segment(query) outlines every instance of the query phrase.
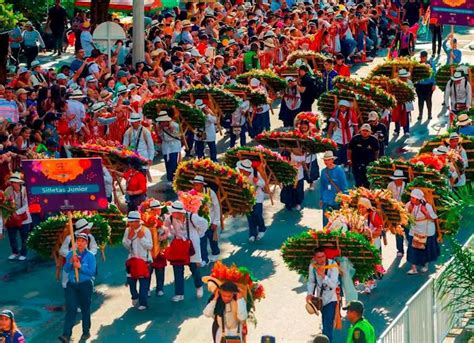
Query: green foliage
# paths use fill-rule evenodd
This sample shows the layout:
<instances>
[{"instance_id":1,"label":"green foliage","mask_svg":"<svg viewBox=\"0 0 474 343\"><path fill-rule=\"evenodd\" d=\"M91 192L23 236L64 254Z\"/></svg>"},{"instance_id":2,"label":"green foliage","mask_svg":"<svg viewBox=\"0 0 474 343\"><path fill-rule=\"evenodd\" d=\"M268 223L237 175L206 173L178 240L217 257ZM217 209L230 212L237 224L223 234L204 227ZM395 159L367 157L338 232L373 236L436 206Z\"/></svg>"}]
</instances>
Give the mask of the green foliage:
<instances>
[{"instance_id":1,"label":"green foliage","mask_svg":"<svg viewBox=\"0 0 474 343\"><path fill-rule=\"evenodd\" d=\"M451 321L456 317L460 317L465 313L472 310L472 305L474 302L474 249L472 245L468 246L463 249L459 243L452 239L449 240L453 260L440 275L435 285L435 290L438 297L445 301L444 310L448 310L452 314Z\"/></svg>"},{"instance_id":2,"label":"green foliage","mask_svg":"<svg viewBox=\"0 0 474 343\"><path fill-rule=\"evenodd\" d=\"M144 116L155 121L158 116L158 112L157 105L163 110L167 111L169 116L173 118L174 116L173 109L171 108L175 107L179 112L181 119L185 121L190 125L192 129L204 128L206 118L203 112L199 109L191 106L178 100L174 99L170 99L162 98L163 99L154 100L145 104L143 108L143 112Z\"/></svg>"},{"instance_id":3,"label":"green foliage","mask_svg":"<svg viewBox=\"0 0 474 343\"><path fill-rule=\"evenodd\" d=\"M23 14L18 12L12 3L8 3L4 0L0 0L0 33L13 29L19 20L24 20ZM14 1L13 3L20 3L20 1Z\"/></svg>"}]
</instances>

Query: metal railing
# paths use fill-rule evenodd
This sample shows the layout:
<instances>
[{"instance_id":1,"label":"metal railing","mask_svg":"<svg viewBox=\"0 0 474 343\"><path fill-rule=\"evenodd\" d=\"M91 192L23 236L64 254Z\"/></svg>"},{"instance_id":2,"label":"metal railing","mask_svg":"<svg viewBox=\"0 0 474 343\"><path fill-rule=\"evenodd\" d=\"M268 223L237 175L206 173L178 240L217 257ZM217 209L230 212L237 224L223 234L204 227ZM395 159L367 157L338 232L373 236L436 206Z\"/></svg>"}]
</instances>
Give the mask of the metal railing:
<instances>
[{"instance_id":1,"label":"metal railing","mask_svg":"<svg viewBox=\"0 0 474 343\"><path fill-rule=\"evenodd\" d=\"M438 343L442 342L452 328L460 322L461 317L461 313L453 313L453 309L444 306L450 302L451 296L447 293L441 298L435 294L435 286L440 276L446 268L454 260L450 259L443 267L442 269L433 276L409 299L401 312L381 335L377 342L378 343ZM474 244L474 236L471 236L463 248L465 248Z\"/></svg>"}]
</instances>

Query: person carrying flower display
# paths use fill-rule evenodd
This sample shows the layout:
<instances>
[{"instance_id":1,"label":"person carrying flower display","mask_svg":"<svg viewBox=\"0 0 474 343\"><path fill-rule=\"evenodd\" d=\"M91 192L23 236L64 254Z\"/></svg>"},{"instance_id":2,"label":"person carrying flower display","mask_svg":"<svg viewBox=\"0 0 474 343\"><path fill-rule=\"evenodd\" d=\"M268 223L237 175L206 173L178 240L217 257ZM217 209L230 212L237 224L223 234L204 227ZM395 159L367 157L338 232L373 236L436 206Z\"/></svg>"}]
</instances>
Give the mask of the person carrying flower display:
<instances>
[{"instance_id":1,"label":"person carrying flower display","mask_svg":"<svg viewBox=\"0 0 474 343\"><path fill-rule=\"evenodd\" d=\"M194 138L195 140L195 150L197 158L204 158L204 153L205 143L207 143L209 150L210 159L213 161L217 161L216 134L216 129L217 117L201 99L196 99L195 104L200 110L204 112L206 118L204 131L197 131Z\"/></svg>"},{"instance_id":2,"label":"person carrying flower display","mask_svg":"<svg viewBox=\"0 0 474 343\"><path fill-rule=\"evenodd\" d=\"M327 225L328 220L325 214L332 210L339 209L340 205L336 200L337 193L345 193L348 187L347 179L343 169L335 164L336 157L334 156L332 151L328 151L324 153L323 160L326 167L321 171L320 186L320 207L323 212L323 226Z\"/></svg>"},{"instance_id":3,"label":"person carrying flower display","mask_svg":"<svg viewBox=\"0 0 474 343\"><path fill-rule=\"evenodd\" d=\"M148 164L151 165L155 154L155 150L154 145L152 138L151 133L148 128L142 126L143 115L140 113L131 112L129 120L131 127L126 130L123 136L123 145L129 148L142 156L148 160Z\"/></svg>"},{"instance_id":4,"label":"person carrying flower display","mask_svg":"<svg viewBox=\"0 0 474 343\"><path fill-rule=\"evenodd\" d=\"M288 185L283 187L280 196L282 203L284 203L287 210L290 211L294 208L299 212L302 208L302 203L304 199L304 184L305 176L306 158L301 150L293 149L291 153L286 151L282 152L282 156L286 157L289 161L298 171L295 185Z\"/></svg>"},{"instance_id":5,"label":"person carrying flower display","mask_svg":"<svg viewBox=\"0 0 474 343\"><path fill-rule=\"evenodd\" d=\"M246 301L241 292L235 283L228 281L223 283L215 290L203 312L205 316L214 319L212 327L212 335L214 343L227 342L233 338L241 341L243 340L244 332L243 324L248 316Z\"/></svg>"},{"instance_id":6,"label":"person carrying flower display","mask_svg":"<svg viewBox=\"0 0 474 343\"><path fill-rule=\"evenodd\" d=\"M283 127L292 127L294 122L295 117L300 110L301 102L301 97L297 85L297 80L293 77L285 77L288 85L283 94L280 109L279 118L283 123Z\"/></svg>"},{"instance_id":7,"label":"person carrying flower display","mask_svg":"<svg viewBox=\"0 0 474 343\"><path fill-rule=\"evenodd\" d=\"M137 306L138 310L142 311L148 308L148 303L147 299L150 283L150 275L149 264L152 259L151 254L151 250L153 246L153 242L151 233L149 229L142 225L141 216L138 211L130 211L127 218L128 223L122 241L123 245L128 251L128 256L125 264L127 276L127 283L129 287L133 306ZM139 284L139 289L137 292L137 281Z\"/></svg>"},{"instance_id":8,"label":"person carrying flower display","mask_svg":"<svg viewBox=\"0 0 474 343\"><path fill-rule=\"evenodd\" d=\"M147 181L144 170L141 165L134 161L130 161L130 168L122 174L116 171L116 174L123 177L126 181L126 199L127 203L128 211L136 211L139 205L146 199L147 185Z\"/></svg>"},{"instance_id":9,"label":"person carrying flower display","mask_svg":"<svg viewBox=\"0 0 474 343\"><path fill-rule=\"evenodd\" d=\"M317 154L307 154L305 158L305 165L303 166L304 178L305 181L308 182L310 190L314 190L314 183L320 176L320 171L317 159ZM303 134L311 136L313 132L317 132L318 128L312 128L310 122L307 120L301 120L298 125L297 129Z\"/></svg>"},{"instance_id":10,"label":"person carrying flower display","mask_svg":"<svg viewBox=\"0 0 474 343\"><path fill-rule=\"evenodd\" d=\"M448 167L448 171L449 185L452 187L462 186L465 184L466 180L465 174L460 175L460 170L455 165L455 164L448 155L449 149L443 144L432 150L433 156L439 158L437 159L443 163L440 165L445 165Z\"/></svg>"},{"instance_id":11,"label":"person carrying flower display","mask_svg":"<svg viewBox=\"0 0 474 343\"><path fill-rule=\"evenodd\" d=\"M264 192L265 182L261 174L256 170L252 166L252 162L248 159L237 161L236 168L237 170L249 179L250 183L256 188L256 202L252 210L251 214L247 215L247 217L249 228L249 241L251 242L262 239L265 235L266 229L263 216L263 208Z\"/></svg>"},{"instance_id":12,"label":"person carrying flower display","mask_svg":"<svg viewBox=\"0 0 474 343\"><path fill-rule=\"evenodd\" d=\"M250 136L253 138L264 131L270 131L270 104L263 104L252 110L253 119L251 125ZM250 88L255 91L258 91L264 94L267 99L268 97L268 92L265 86L263 86L259 80L255 78L252 78L249 83Z\"/></svg>"},{"instance_id":13,"label":"person carrying flower display","mask_svg":"<svg viewBox=\"0 0 474 343\"><path fill-rule=\"evenodd\" d=\"M221 206L218 197L214 190L210 188L204 180L204 176L198 175L190 182L193 184L193 188L189 193L199 193L208 195L210 198L210 220L209 227L206 231L203 237L201 237L200 242L202 265L203 267L210 262L214 262L218 260L220 254L220 250L218 245L219 235L219 229L221 226ZM208 248L207 250L208 241L211 249L211 256L208 256Z\"/></svg>"},{"instance_id":14,"label":"person carrying flower display","mask_svg":"<svg viewBox=\"0 0 474 343\"><path fill-rule=\"evenodd\" d=\"M197 298L202 298L203 292L202 282L200 272L200 268L202 260L201 255L200 240L204 235L209 226L208 221L197 214L188 212L184 207L182 202L178 200L168 207L169 214L166 215L164 225L169 231L173 239L170 244L170 246L165 253L165 255L173 267L175 282L175 294L172 298L172 302L179 302L184 300L184 266L187 265L192 273Z\"/></svg>"},{"instance_id":15,"label":"person carrying flower display","mask_svg":"<svg viewBox=\"0 0 474 343\"><path fill-rule=\"evenodd\" d=\"M158 134L161 140L161 149L165 164L167 181L170 187L180 159L180 155L182 148L180 130L179 124L174 121L168 116L166 111L160 111L156 121L158 124L157 126Z\"/></svg>"},{"instance_id":16,"label":"person carrying flower display","mask_svg":"<svg viewBox=\"0 0 474 343\"><path fill-rule=\"evenodd\" d=\"M90 314L91 300L93 292L93 281L96 271L96 260L94 255L87 249L88 237L86 233L79 233L75 235L76 244L68 254L66 258L66 262L63 269L68 275L68 279L67 286L65 290L66 310L64 325L63 334L58 338L60 342L66 343L70 342L73 327L75 324L78 307L81 311L82 321L82 333L81 340L87 340L90 336L91 318Z\"/></svg>"},{"instance_id":17,"label":"person carrying flower display","mask_svg":"<svg viewBox=\"0 0 474 343\"><path fill-rule=\"evenodd\" d=\"M93 223L89 222L85 219L81 218L74 224L75 234L83 233L87 235L88 241L87 248L95 257L98 251L98 246L95 238L90 232L93 226ZM65 258L66 258L72 248L71 240L71 236L67 235L64 239L62 244L59 250L59 254ZM63 289L67 287L68 278L68 274L63 269L62 276L62 283Z\"/></svg>"},{"instance_id":18,"label":"person carrying flower display","mask_svg":"<svg viewBox=\"0 0 474 343\"><path fill-rule=\"evenodd\" d=\"M250 103L248 100L244 100L239 106L232 114L231 119L230 145L230 149L234 147L238 138L240 138L240 146L245 146L246 144L247 123L246 114L250 108Z\"/></svg>"},{"instance_id":19,"label":"person carrying flower display","mask_svg":"<svg viewBox=\"0 0 474 343\"><path fill-rule=\"evenodd\" d=\"M337 155L339 165L347 165L347 149L352 137L358 133L358 121L356 113L351 108L351 103L346 100L339 100L338 107L334 112L329 120L328 137L334 140L338 144Z\"/></svg>"},{"instance_id":20,"label":"person carrying flower display","mask_svg":"<svg viewBox=\"0 0 474 343\"><path fill-rule=\"evenodd\" d=\"M306 301L309 306L314 306L316 310L321 312L322 320L322 333L328 337L331 343L333 340L333 332L336 316L336 310L338 302L339 276L339 269L337 263L333 260L327 258L324 248L316 248L308 269L308 276Z\"/></svg>"},{"instance_id":21,"label":"person carrying flower display","mask_svg":"<svg viewBox=\"0 0 474 343\"><path fill-rule=\"evenodd\" d=\"M25 337L19 329L16 323L14 314L11 310L5 309L0 312L0 338L3 343L22 343L26 342Z\"/></svg>"},{"instance_id":22,"label":"person carrying flower display","mask_svg":"<svg viewBox=\"0 0 474 343\"><path fill-rule=\"evenodd\" d=\"M393 174L390 178L391 180L387 186L387 190L391 191L393 198L398 201L402 202L402 195L404 194L407 184L404 180L408 179L404 175L402 170L396 169ZM408 234L408 229L404 228L405 233L405 237L399 234L396 234L396 240L397 256L401 258L404 254L404 250L403 245L404 239Z\"/></svg>"},{"instance_id":23,"label":"person carrying flower display","mask_svg":"<svg viewBox=\"0 0 474 343\"><path fill-rule=\"evenodd\" d=\"M163 289L165 278L165 268L168 263L164 254L164 249L167 247L169 232L167 228L163 226L162 218L164 205L154 199L149 202L148 206L144 206L145 202L141 204L140 208L143 225L147 227L150 231L152 236L153 246L151 250L151 256L153 260L151 264L156 278L156 284L155 295L160 297L164 295ZM151 281L152 275L150 275L150 289L151 287Z\"/></svg>"},{"instance_id":24,"label":"person carrying flower display","mask_svg":"<svg viewBox=\"0 0 474 343\"><path fill-rule=\"evenodd\" d=\"M460 176L458 181L455 185L455 187L463 186L466 182L466 178L465 171L469 166L469 162L467 154L465 150L460 143L461 142L461 138L458 133L454 132L449 135L448 144L449 144L448 149L448 155L451 154L455 156L453 157L458 159L461 165L461 166L458 170Z\"/></svg>"},{"instance_id":25,"label":"person carrying flower display","mask_svg":"<svg viewBox=\"0 0 474 343\"><path fill-rule=\"evenodd\" d=\"M411 269L406 273L410 275L419 273L417 267L422 265L421 272L426 273L430 262L435 262L440 254L440 248L437 240L435 220L438 218L431 204L427 203L422 190L415 188L410 192L410 201L406 203L405 207L412 217L414 223L411 227L407 237L408 243L407 261L411 263Z\"/></svg>"},{"instance_id":26,"label":"person carrying flower display","mask_svg":"<svg viewBox=\"0 0 474 343\"><path fill-rule=\"evenodd\" d=\"M402 127L406 136L409 136L410 124L410 113L415 109L412 101L404 103L397 103L397 105L392 112L392 121L395 122L395 130L394 135L398 136L400 132L400 127ZM409 78L412 74L405 69L399 69L398 74L399 80L406 83L411 89L414 89L413 83Z\"/></svg>"}]
</instances>

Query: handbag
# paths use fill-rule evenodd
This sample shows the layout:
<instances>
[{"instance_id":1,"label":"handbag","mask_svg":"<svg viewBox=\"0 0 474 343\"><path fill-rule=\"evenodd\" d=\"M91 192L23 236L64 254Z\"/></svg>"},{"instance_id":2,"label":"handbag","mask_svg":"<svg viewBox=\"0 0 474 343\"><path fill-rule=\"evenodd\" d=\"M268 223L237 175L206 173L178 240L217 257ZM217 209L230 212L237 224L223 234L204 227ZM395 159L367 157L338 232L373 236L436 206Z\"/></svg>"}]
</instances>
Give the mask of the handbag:
<instances>
[{"instance_id":1,"label":"handbag","mask_svg":"<svg viewBox=\"0 0 474 343\"><path fill-rule=\"evenodd\" d=\"M416 249L423 250L427 249L426 248L427 239L427 235L418 233L414 233L412 243L412 247Z\"/></svg>"},{"instance_id":2,"label":"handbag","mask_svg":"<svg viewBox=\"0 0 474 343\"><path fill-rule=\"evenodd\" d=\"M324 290L322 284L320 288L319 296L313 296L310 301L315 306L318 311L321 311L323 306L323 304L322 295ZM314 285L313 295L316 291L317 285L317 279L316 270L313 266L313 270L315 281L315 287ZM328 269L325 269L325 275L327 275L328 271Z\"/></svg>"},{"instance_id":3,"label":"handbag","mask_svg":"<svg viewBox=\"0 0 474 343\"><path fill-rule=\"evenodd\" d=\"M147 262L140 258L136 257L132 257L127 260L125 264L127 273L130 274L131 279L147 278L151 277L150 276L150 272L149 265Z\"/></svg>"},{"instance_id":4,"label":"handbag","mask_svg":"<svg viewBox=\"0 0 474 343\"><path fill-rule=\"evenodd\" d=\"M4 225L8 228L17 228L22 226L22 224L28 217L27 213L25 212L21 214L17 214L15 211L7 220ZM23 189L24 188L20 187L20 208L23 207Z\"/></svg>"},{"instance_id":5,"label":"handbag","mask_svg":"<svg viewBox=\"0 0 474 343\"><path fill-rule=\"evenodd\" d=\"M187 240L185 240L174 238L171 242L169 246L164 252L166 258L171 264L182 265L188 265L190 262L190 257L195 254L195 250L191 240L190 241L189 221L190 219L192 223L192 213L190 217L186 219Z\"/></svg>"}]
</instances>

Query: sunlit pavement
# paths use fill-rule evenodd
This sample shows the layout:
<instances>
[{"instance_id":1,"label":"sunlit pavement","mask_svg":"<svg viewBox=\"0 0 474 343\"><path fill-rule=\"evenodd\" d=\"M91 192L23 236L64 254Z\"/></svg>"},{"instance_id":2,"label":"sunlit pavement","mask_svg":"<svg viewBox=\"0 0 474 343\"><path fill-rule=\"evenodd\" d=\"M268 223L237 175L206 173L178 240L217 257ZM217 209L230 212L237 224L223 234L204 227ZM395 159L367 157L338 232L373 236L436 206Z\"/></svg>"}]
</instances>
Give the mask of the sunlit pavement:
<instances>
[{"instance_id":1,"label":"sunlit pavement","mask_svg":"<svg viewBox=\"0 0 474 343\"><path fill-rule=\"evenodd\" d=\"M245 218L227 219L221 242L222 257L225 263L233 263L249 267L266 288L266 298L257 305L256 315L258 322L256 327L250 323L247 342L259 342L262 335L274 335L278 342L309 342L320 330L320 317L308 315L304 308L305 282L294 272L290 272L283 263L279 249L286 237L302 231L307 227L320 228L322 220L318 204L318 192L306 190L304 209L300 212L286 212L279 202L279 195L275 194L275 206L271 205L269 199L265 203L265 220L269 229L263 240L255 243L248 243L247 222ZM106 261L100 260L96 291L93 297L92 342L211 342L211 320L201 315L209 294L202 299L196 299L191 279L186 281L185 301L177 304L170 302L174 293L172 268L166 268L165 297L158 298L153 295L150 299L150 309L141 312L131 307L129 292L125 285L124 262L127 254L122 247L108 248L106 250ZM26 263L5 261L10 251L5 238L0 244L0 308L11 308L16 314L20 327L30 342L54 342L61 333L64 313L61 308L64 298L60 283L55 281L54 264L50 261L38 261L30 251L31 260ZM365 303L367 311L366 316L374 325L378 335L396 317L406 301L429 278L428 274L408 276L405 258L396 258L395 239L389 233L387 246L383 246L383 264L387 272L371 295L361 295L360 299ZM418 114L416 109L412 116L411 137L400 136L396 142L390 142L390 155L407 158L414 154L428 136L445 132L446 117L437 118L442 109L442 94L438 89L433 96L433 120L428 123L425 118L421 123L416 121ZM164 165L160 162L151 169L155 181L150 186L150 194L161 199L173 196L164 183ZM474 63L474 52L467 47L474 38L474 32L463 29L458 39L463 55L464 62ZM472 230L474 215L472 210L463 217L460 239L465 239ZM46 66L56 66L72 59L67 55L58 61L46 55L40 55L40 61ZM360 77L365 77L370 69L383 59L378 57L373 63L359 67L355 74ZM345 342L347 322L343 330L335 333L335 342ZM73 336L77 342L81 334L80 324L75 327ZM280 123L276 115L272 117L272 127L279 127ZM431 51L431 43L416 46ZM228 145L227 139L225 144L219 143L221 153ZM201 275L208 274L211 267L204 267Z\"/></svg>"}]
</instances>

